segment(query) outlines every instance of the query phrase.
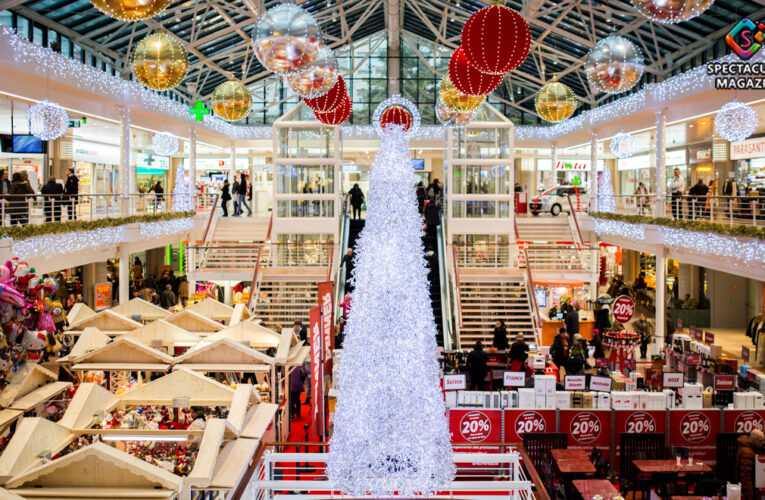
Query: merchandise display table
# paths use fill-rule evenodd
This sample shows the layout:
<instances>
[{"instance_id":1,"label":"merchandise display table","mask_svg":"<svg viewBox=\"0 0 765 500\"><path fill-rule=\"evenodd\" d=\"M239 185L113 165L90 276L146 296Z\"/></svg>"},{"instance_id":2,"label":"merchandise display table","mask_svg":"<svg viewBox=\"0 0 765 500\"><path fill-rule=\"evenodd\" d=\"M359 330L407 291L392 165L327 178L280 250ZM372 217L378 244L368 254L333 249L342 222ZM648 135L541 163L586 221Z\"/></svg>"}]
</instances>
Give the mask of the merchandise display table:
<instances>
[{"instance_id":1,"label":"merchandise display table","mask_svg":"<svg viewBox=\"0 0 765 500\"><path fill-rule=\"evenodd\" d=\"M705 463L695 462L691 465L686 462L678 467L675 459L667 459L665 460L633 460L634 464L640 472L653 474L654 473L706 473L712 471L711 467Z\"/></svg>"},{"instance_id":2,"label":"merchandise display table","mask_svg":"<svg viewBox=\"0 0 765 500\"><path fill-rule=\"evenodd\" d=\"M584 450L574 449L554 449L550 451L552 457L556 462L566 460L589 460L589 456L587 454Z\"/></svg>"},{"instance_id":3,"label":"merchandise display table","mask_svg":"<svg viewBox=\"0 0 765 500\"><path fill-rule=\"evenodd\" d=\"M583 460L564 460L556 461L556 464L561 474L592 474L596 472L595 466L587 459Z\"/></svg>"},{"instance_id":4,"label":"merchandise display table","mask_svg":"<svg viewBox=\"0 0 765 500\"><path fill-rule=\"evenodd\" d=\"M600 495L605 500L610 500L619 494L617 490L610 481L603 479L587 479L585 480L574 480L573 483L575 489L584 499L588 499L592 498L596 495Z\"/></svg>"}]
</instances>

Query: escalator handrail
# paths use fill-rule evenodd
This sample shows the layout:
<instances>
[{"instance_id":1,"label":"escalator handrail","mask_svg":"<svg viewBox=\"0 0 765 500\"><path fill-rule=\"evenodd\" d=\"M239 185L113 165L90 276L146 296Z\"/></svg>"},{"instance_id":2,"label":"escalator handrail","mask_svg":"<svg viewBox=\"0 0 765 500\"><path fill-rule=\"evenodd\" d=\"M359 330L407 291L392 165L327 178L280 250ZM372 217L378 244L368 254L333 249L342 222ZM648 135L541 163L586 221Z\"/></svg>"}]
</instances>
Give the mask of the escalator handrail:
<instances>
[{"instance_id":1,"label":"escalator handrail","mask_svg":"<svg viewBox=\"0 0 765 500\"><path fill-rule=\"evenodd\" d=\"M454 349L454 338L452 330L452 319L450 293L450 285L448 279L448 271L446 267L447 258L444 237L443 215L437 230L438 264L441 301L441 314L442 326L443 346L445 350L450 350Z\"/></svg>"},{"instance_id":2,"label":"escalator handrail","mask_svg":"<svg viewBox=\"0 0 765 500\"><path fill-rule=\"evenodd\" d=\"M334 305L335 309L335 318L339 318L342 313L340 303L343 301L345 288L347 269L344 265L341 270L340 268L335 277L335 301ZM342 263L343 259L348 247L350 228L350 215L344 214L340 220L341 227L339 233L340 233L341 243L339 247L338 266Z\"/></svg>"}]
</instances>

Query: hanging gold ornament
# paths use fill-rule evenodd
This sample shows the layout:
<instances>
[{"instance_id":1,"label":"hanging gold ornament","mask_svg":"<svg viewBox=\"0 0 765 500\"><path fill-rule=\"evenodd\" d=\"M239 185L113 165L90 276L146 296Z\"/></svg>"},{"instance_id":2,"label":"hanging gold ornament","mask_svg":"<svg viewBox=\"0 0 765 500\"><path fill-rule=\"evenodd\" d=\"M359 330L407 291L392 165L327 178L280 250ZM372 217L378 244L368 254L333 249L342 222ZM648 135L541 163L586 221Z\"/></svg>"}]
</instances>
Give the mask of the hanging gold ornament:
<instances>
[{"instance_id":1,"label":"hanging gold ornament","mask_svg":"<svg viewBox=\"0 0 765 500\"><path fill-rule=\"evenodd\" d=\"M486 105L482 105L473 112L469 123L478 125L483 122L489 122L489 113ZM486 128L474 128L466 127L465 134L470 137L476 137L481 135L486 132Z\"/></svg>"},{"instance_id":2,"label":"hanging gold ornament","mask_svg":"<svg viewBox=\"0 0 765 500\"><path fill-rule=\"evenodd\" d=\"M480 106L484 101L487 96L471 96L461 93L453 84L446 74L442 79L439 86L439 93L442 103L448 108L454 111L461 113L471 112Z\"/></svg>"},{"instance_id":3,"label":"hanging gold ornament","mask_svg":"<svg viewBox=\"0 0 765 500\"><path fill-rule=\"evenodd\" d=\"M172 0L91 0L92 5L97 9L110 17L124 21L136 21L148 19L157 15L166 9Z\"/></svg>"},{"instance_id":4,"label":"hanging gold ornament","mask_svg":"<svg viewBox=\"0 0 765 500\"><path fill-rule=\"evenodd\" d=\"M553 81L543 86L538 92L535 99L535 108L540 117L546 121L553 123L557 123L566 120L572 116L576 108L576 99L572 90L564 84L556 81Z\"/></svg>"},{"instance_id":5,"label":"hanging gold ornament","mask_svg":"<svg viewBox=\"0 0 765 500\"><path fill-rule=\"evenodd\" d=\"M137 80L147 87L154 90L166 90L174 88L185 78L189 66L188 55L179 42L169 36L163 31L158 31L141 40L134 49L131 55L131 62L133 73Z\"/></svg>"},{"instance_id":6,"label":"hanging gold ornament","mask_svg":"<svg viewBox=\"0 0 765 500\"><path fill-rule=\"evenodd\" d=\"M472 116L472 112L463 113L452 110L448 108L438 99L438 101L435 106L435 113L437 118L442 125L452 128L464 128L471 120Z\"/></svg>"},{"instance_id":7,"label":"hanging gold ornament","mask_svg":"<svg viewBox=\"0 0 765 500\"><path fill-rule=\"evenodd\" d=\"M251 110L252 104L252 99L249 90L241 83L235 80L230 80L218 86L213 93L211 101L214 114L224 120L231 122L240 120L246 117Z\"/></svg>"}]
</instances>

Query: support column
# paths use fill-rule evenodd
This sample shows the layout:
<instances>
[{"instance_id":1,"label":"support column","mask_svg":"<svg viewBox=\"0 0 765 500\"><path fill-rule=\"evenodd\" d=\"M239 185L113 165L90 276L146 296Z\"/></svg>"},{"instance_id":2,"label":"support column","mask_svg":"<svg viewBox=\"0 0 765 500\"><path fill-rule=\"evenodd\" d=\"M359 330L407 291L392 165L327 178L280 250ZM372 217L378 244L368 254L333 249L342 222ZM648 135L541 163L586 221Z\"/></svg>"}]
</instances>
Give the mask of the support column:
<instances>
[{"instance_id":1,"label":"support column","mask_svg":"<svg viewBox=\"0 0 765 500\"><path fill-rule=\"evenodd\" d=\"M666 117L665 110L662 109L656 112L655 153L655 184L654 189L655 191L654 216L660 217L664 217L666 213Z\"/></svg>"},{"instance_id":2,"label":"support column","mask_svg":"<svg viewBox=\"0 0 765 500\"><path fill-rule=\"evenodd\" d=\"M590 178L590 210L596 210L598 193L598 171L597 167L598 161L598 153L597 130L591 130L591 139L590 144L591 150L590 163L591 161Z\"/></svg>"},{"instance_id":3,"label":"support column","mask_svg":"<svg viewBox=\"0 0 765 500\"><path fill-rule=\"evenodd\" d=\"M224 281L224 302L226 305L233 306L233 286L231 281Z\"/></svg>"},{"instance_id":4,"label":"support column","mask_svg":"<svg viewBox=\"0 0 765 500\"><path fill-rule=\"evenodd\" d=\"M119 248L119 304L126 304L130 299L129 295L130 273L130 269L131 265L130 260L130 255L126 245L122 244Z\"/></svg>"},{"instance_id":5,"label":"support column","mask_svg":"<svg viewBox=\"0 0 765 500\"><path fill-rule=\"evenodd\" d=\"M195 128L189 128L189 160L188 164L189 172L189 188L195 208L199 206L197 202L197 194L198 196L196 181L196 151L197 133Z\"/></svg>"},{"instance_id":6,"label":"support column","mask_svg":"<svg viewBox=\"0 0 765 500\"><path fill-rule=\"evenodd\" d=\"M515 230L516 219L515 200L515 192L514 188L516 179L515 156L516 157L514 149L515 144L514 137L514 127L509 129L508 138L508 150L510 156L508 162L509 173L508 188L510 199L508 205L510 226L509 229L509 238L511 254L509 255L511 263L517 263L517 248Z\"/></svg>"},{"instance_id":7,"label":"support column","mask_svg":"<svg viewBox=\"0 0 765 500\"><path fill-rule=\"evenodd\" d=\"M127 106L119 106L120 116L121 137L120 150L120 192L122 196L120 208L121 208L121 216L126 217L130 215L130 179L131 175L130 168L130 108Z\"/></svg>"},{"instance_id":8,"label":"support column","mask_svg":"<svg viewBox=\"0 0 765 500\"><path fill-rule=\"evenodd\" d=\"M235 142L232 141L230 148L230 166L229 171L230 181L232 185L236 177L236 155Z\"/></svg>"},{"instance_id":9,"label":"support column","mask_svg":"<svg viewBox=\"0 0 765 500\"><path fill-rule=\"evenodd\" d=\"M551 150L551 169L550 169L552 181L552 186L557 185L556 172L556 167L558 160L558 151L557 146L553 143ZM544 185L542 191L538 191L537 194L539 194L544 191ZM543 172L541 175L544 176Z\"/></svg>"},{"instance_id":10,"label":"support column","mask_svg":"<svg viewBox=\"0 0 765 500\"><path fill-rule=\"evenodd\" d=\"M666 333L666 265L665 250L663 245L656 256L656 272L655 325L655 333L653 353L659 354L664 345L664 340Z\"/></svg>"}]
</instances>

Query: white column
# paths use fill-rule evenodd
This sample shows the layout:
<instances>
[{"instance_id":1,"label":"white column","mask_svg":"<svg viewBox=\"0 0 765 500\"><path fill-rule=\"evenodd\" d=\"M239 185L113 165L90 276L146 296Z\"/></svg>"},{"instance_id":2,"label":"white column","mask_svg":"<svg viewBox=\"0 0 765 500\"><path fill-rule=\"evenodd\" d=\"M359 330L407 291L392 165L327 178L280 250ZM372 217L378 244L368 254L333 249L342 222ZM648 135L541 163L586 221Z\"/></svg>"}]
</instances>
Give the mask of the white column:
<instances>
[{"instance_id":1,"label":"white column","mask_svg":"<svg viewBox=\"0 0 765 500\"><path fill-rule=\"evenodd\" d=\"M508 163L509 169L509 180L507 184L509 192L504 194L510 194L511 200L509 203L509 219L511 223L509 230L509 238L511 254L509 256L511 265L517 262L517 249L515 231L515 220L516 216L515 207L515 189L514 189L516 177L515 176L516 169L515 160L516 155L514 149L515 144L514 139L514 127L508 128L508 143L509 159Z\"/></svg>"},{"instance_id":2,"label":"white column","mask_svg":"<svg viewBox=\"0 0 765 500\"><path fill-rule=\"evenodd\" d=\"M656 196L654 215L658 217L664 217L666 213L666 119L665 110L662 109L656 112L655 155L655 184L654 188Z\"/></svg>"},{"instance_id":3,"label":"white column","mask_svg":"<svg viewBox=\"0 0 765 500\"><path fill-rule=\"evenodd\" d=\"M125 244L119 246L119 304L124 304L130 300L129 294L130 272L131 265L129 252Z\"/></svg>"},{"instance_id":4,"label":"white column","mask_svg":"<svg viewBox=\"0 0 765 500\"><path fill-rule=\"evenodd\" d=\"M665 251L663 245L656 256L656 293L655 304L656 304L655 323L654 354L659 354L664 344L664 338L666 334L666 266Z\"/></svg>"},{"instance_id":5,"label":"white column","mask_svg":"<svg viewBox=\"0 0 765 500\"><path fill-rule=\"evenodd\" d=\"M188 163L189 175L189 186L195 208L197 205L197 194L198 196L196 185L196 151L197 133L195 128L188 128L189 136L189 159Z\"/></svg>"},{"instance_id":6,"label":"white column","mask_svg":"<svg viewBox=\"0 0 765 500\"><path fill-rule=\"evenodd\" d=\"M121 214L124 218L130 215L130 179L131 175L130 160L130 108L127 106L119 106L120 114L121 139L120 148L120 191L122 196L121 205Z\"/></svg>"},{"instance_id":7,"label":"white column","mask_svg":"<svg viewBox=\"0 0 765 500\"><path fill-rule=\"evenodd\" d=\"M558 160L558 151L557 146L553 143L551 150L551 166L550 173L552 180L552 186L557 185L556 172L556 167ZM543 190L538 192L538 194L544 191L544 185ZM545 175L541 172L541 176Z\"/></svg>"},{"instance_id":8,"label":"white column","mask_svg":"<svg viewBox=\"0 0 765 500\"><path fill-rule=\"evenodd\" d=\"M231 281L224 281L224 302L226 305L233 306L233 286Z\"/></svg>"},{"instance_id":9,"label":"white column","mask_svg":"<svg viewBox=\"0 0 765 500\"><path fill-rule=\"evenodd\" d=\"M236 178L236 155L235 142L232 141L230 148L230 169L229 167L230 175L229 173L231 185L232 184Z\"/></svg>"},{"instance_id":10,"label":"white column","mask_svg":"<svg viewBox=\"0 0 765 500\"><path fill-rule=\"evenodd\" d=\"M598 161L598 150L597 131L593 130L591 132L591 139L590 143L591 151L590 163L591 161L590 178L590 210L596 210L596 202L598 195L598 171L597 167Z\"/></svg>"}]
</instances>

